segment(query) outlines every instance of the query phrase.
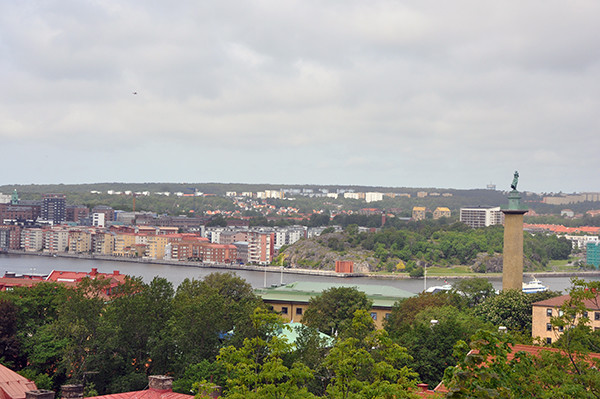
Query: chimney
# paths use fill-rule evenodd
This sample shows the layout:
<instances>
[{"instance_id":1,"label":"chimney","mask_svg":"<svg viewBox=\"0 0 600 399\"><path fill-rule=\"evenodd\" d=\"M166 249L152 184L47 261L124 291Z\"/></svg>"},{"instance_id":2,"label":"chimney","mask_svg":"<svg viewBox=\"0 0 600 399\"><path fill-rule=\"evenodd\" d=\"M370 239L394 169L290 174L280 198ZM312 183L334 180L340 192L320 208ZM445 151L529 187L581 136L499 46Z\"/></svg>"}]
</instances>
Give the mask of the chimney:
<instances>
[{"instance_id":1,"label":"chimney","mask_svg":"<svg viewBox=\"0 0 600 399\"><path fill-rule=\"evenodd\" d=\"M418 384L417 383L417 387L421 389L422 392L424 392L428 391L428 384L422 383Z\"/></svg>"},{"instance_id":2,"label":"chimney","mask_svg":"<svg viewBox=\"0 0 600 399\"><path fill-rule=\"evenodd\" d=\"M120 272L118 270L114 270L113 273L113 275L118 276L116 275L120 275Z\"/></svg>"},{"instance_id":3,"label":"chimney","mask_svg":"<svg viewBox=\"0 0 600 399\"><path fill-rule=\"evenodd\" d=\"M149 388L153 390L164 391L172 391L172 384L173 378L168 376L160 375L156 375L152 376L149 376Z\"/></svg>"},{"instance_id":4,"label":"chimney","mask_svg":"<svg viewBox=\"0 0 600 399\"><path fill-rule=\"evenodd\" d=\"M78 385L65 385L61 386L61 399L79 399L83 398L84 388L84 386L80 384L76 384Z\"/></svg>"},{"instance_id":5,"label":"chimney","mask_svg":"<svg viewBox=\"0 0 600 399\"><path fill-rule=\"evenodd\" d=\"M98 269L96 268L92 268L92 270L90 274L92 276L94 276L98 274Z\"/></svg>"},{"instance_id":6,"label":"chimney","mask_svg":"<svg viewBox=\"0 0 600 399\"><path fill-rule=\"evenodd\" d=\"M55 393L54 392L49 390L40 389L38 390L34 390L25 392L25 398L28 399L54 399L55 395Z\"/></svg>"}]
</instances>

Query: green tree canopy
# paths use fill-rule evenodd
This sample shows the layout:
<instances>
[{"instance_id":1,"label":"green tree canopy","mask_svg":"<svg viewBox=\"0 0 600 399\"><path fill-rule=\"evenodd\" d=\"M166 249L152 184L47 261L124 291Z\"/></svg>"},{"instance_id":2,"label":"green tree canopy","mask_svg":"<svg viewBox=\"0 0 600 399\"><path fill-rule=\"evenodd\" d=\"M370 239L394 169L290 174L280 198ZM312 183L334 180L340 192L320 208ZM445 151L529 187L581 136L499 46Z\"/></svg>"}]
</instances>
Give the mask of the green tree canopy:
<instances>
[{"instance_id":1,"label":"green tree canopy","mask_svg":"<svg viewBox=\"0 0 600 399\"><path fill-rule=\"evenodd\" d=\"M303 317L303 322L313 327L326 334L333 335L340 333L350 327L355 310L370 310L373 304L367 297L365 293L360 291L354 287L332 287L321 294L310 299L308 306Z\"/></svg>"}]
</instances>

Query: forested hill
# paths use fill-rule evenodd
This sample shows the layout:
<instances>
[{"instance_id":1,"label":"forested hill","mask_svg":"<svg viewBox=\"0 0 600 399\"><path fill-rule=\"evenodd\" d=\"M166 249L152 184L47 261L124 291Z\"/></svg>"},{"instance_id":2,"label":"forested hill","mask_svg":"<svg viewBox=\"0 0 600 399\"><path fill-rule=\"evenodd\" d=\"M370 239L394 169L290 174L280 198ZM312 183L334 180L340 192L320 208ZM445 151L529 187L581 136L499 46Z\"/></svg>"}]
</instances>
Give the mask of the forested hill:
<instances>
[{"instance_id":1,"label":"forested hill","mask_svg":"<svg viewBox=\"0 0 600 399\"><path fill-rule=\"evenodd\" d=\"M379 232L359 232L356 225L349 226L342 232L327 230L321 236L306 240L301 240L293 245L283 249L278 260L291 267L334 269L336 259L354 261L356 271L364 272L387 271L405 271L410 272L426 265L444 266L467 265L477 272L500 272L503 246L503 226L496 226L480 229L472 229L461 223L455 223L451 225L436 225L432 223L408 223L405 229L387 228ZM525 263L526 270L540 270L547 266L551 259L567 259L571 251L571 245L568 240L551 235L535 235L526 234L524 243Z\"/></svg>"},{"instance_id":2,"label":"forested hill","mask_svg":"<svg viewBox=\"0 0 600 399\"><path fill-rule=\"evenodd\" d=\"M448 200L453 197L463 198L469 198L472 205L495 205L505 202L505 194L501 191L478 189L461 190L442 188L420 188L396 187L337 185L317 185L269 184L221 183L172 183L166 182L146 183L103 182L105 183L73 184L54 184L4 185L0 186L0 193L10 193L15 189L20 193L42 194L50 192L71 193L86 193L92 191L105 192L109 190L120 191L181 192L199 192L218 195L223 195L227 192L233 191L238 192L254 192L268 190L293 189L307 189L316 192L321 188L333 193L337 190L351 190L355 192L373 192L410 194L412 198L417 196L417 192L438 193L444 193L452 195L444 198ZM423 201L438 198L436 196L429 198L422 198Z\"/></svg>"}]
</instances>

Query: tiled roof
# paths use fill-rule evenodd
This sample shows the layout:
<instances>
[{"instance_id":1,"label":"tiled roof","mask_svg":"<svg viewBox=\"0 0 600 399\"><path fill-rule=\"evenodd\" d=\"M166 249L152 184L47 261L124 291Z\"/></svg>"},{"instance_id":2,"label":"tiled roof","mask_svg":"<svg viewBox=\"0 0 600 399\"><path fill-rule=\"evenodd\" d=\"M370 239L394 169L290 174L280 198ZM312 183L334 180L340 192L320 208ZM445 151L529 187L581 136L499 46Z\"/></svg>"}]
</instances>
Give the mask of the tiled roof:
<instances>
[{"instance_id":1,"label":"tiled roof","mask_svg":"<svg viewBox=\"0 0 600 399\"><path fill-rule=\"evenodd\" d=\"M25 399L25 392L37 389L36 384L4 366L0 364L0 399Z\"/></svg>"},{"instance_id":2,"label":"tiled roof","mask_svg":"<svg viewBox=\"0 0 600 399\"><path fill-rule=\"evenodd\" d=\"M564 295L544 300L533 303L532 306L549 307L559 307L563 305L570 297L570 295ZM588 310L600 310L600 297L596 297L595 299L584 300L583 303Z\"/></svg>"},{"instance_id":3,"label":"tiled roof","mask_svg":"<svg viewBox=\"0 0 600 399\"><path fill-rule=\"evenodd\" d=\"M148 389L146 390L121 393L91 397L85 399L192 399L195 397L193 395L189 395L178 393L173 392L169 390L164 390Z\"/></svg>"}]
</instances>

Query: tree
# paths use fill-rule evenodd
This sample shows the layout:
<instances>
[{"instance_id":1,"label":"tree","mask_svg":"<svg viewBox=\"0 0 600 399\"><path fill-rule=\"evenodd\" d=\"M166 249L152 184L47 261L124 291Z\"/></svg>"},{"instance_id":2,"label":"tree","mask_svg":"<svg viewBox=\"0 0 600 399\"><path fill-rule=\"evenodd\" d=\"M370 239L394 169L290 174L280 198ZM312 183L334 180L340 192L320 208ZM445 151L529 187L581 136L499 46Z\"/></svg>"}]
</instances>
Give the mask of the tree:
<instances>
[{"instance_id":1,"label":"tree","mask_svg":"<svg viewBox=\"0 0 600 399\"><path fill-rule=\"evenodd\" d=\"M169 335L161 332L168 325L171 315L173 287L166 279L157 277L149 284L144 284L139 278L129 279L119 287L119 295L106 304L98 329L98 350L90 360L90 367L94 372L88 380L93 381L101 393L140 390L147 384L147 374L160 374L170 372L171 362L175 359L172 355L175 351Z\"/></svg>"},{"instance_id":2,"label":"tree","mask_svg":"<svg viewBox=\"0 0 600 399\"><path fill-rule=\"evenodd\" d=\"M333 287L323 291L321 295L311 298L307 308L303 317L303 321L309 326L316 328L320 331L327 334L334 335L350 327L354 312L360 309L365 310L370 310L372 306L372 302L367 298L366 294L353 287Z\"/></svg>"},{"instance_id":3,"label":"tree","mask_svg":"<svg viewBox=\"0 0 600 399\"><path fill-rule=\"evenodd\" d=\"M352 325L346 332L346 337L338 340L325 359L324 364L330 373L330 382L327 388L327 394L333 398L414 398L414 391L417 375L406 366L410 358L405 349L392 342L385 331L374 329L372 319L367 311L359 309L354 314Z\"/></svg>"},{"instance_id":4,"label":"tree","mask_svg":"<svg viewBox=\"0 0 600 399\"><path fill-rule=\"evenodd\" d=\"M21 368L24 360L20 350L20 344L17 337L17 320L18 308L10 301L0 299L0 363L4 364L12 368L18 367Z\"/></svg>"},{"instance_id":5,"label":"tree","mask_svg":"<svg viewBox=\"0 0 600 399\"><path fill-rule=\"evenodd\" d=\"M257 307L251 319L256 333L253 337L245 338L242 347L238 348L231 346L222 348L217 358L218 362L228 371L225 397L242 399L247 398L310 398L315 397L307 390L305 383L312 378L312 371L306 366L298 362L289 367L284 364L283 356L292 351L292 347L286 338L277 335L284 327L283 320L280 316Z\"/></svg>"},{"instance_id":6,"label":"tree","mask_svg":"<svg viewBox=\"0 0 600 399\"><path fill-rule=\"evenodd\" d=\"M476 277L475 278L471 278L460 280L453 285L453 290L461 295L465 298L467 307L472 307L481 303L486 299L494 295L495 295L495 290L492 284L487 279Z\"/></svg>"},{"instance_id":7,"label":"tree","mask_svg":"<svg viewBox=\"0 0 600 399\"><path fill-rule=\"evenodd\" d=\"M531 310L531 303L561 295L560 293L551 291L530 294L517 290L508 290L501 292L497 295L488 298L473 309L475 314L483 320L491 323L496 326L504 326L513 331L521 331L531 336L531 321L532 317Z\"/></svg>"},{"instance_id":8,"label":"tree","mask_svg":"<svg viewBox=\"0 0 600 399\"><path fill-rule=\"evenodd\" d=\"M411 368L418 373L421 380L431 386L436 386L442 379L446 368L456 364L457 360L454 356L454 345L461 340L469 342L471 336L479 329L485 327L484 323L475 317L452 306L428 307L417 314L409 327L400 335L394 341L407 349L408 353L413 359L410 363ZM433 319L437 323L432 323Z\"/></svg>"},{"instance_id":9,"label":"tree","mask_svg":"<svg viewBox=\"0 0 600 399\"><path fill-rule=\"evenodd\" d=\"M598 363L584 356L578 357L572 362L563 351L541 350L536 356L524 351L514 353L514 340L510 334L493 333L480 330L473 336L470 346L463 341L456 344L456 355L460 360L456 366L448 368L445 373L444 382L449 391L447 398L571 398L598 398L600 394L600 374L597 369Z\"/></svg>"},{"instance_id":10,"label":"tree","mask_svg":"<svg viewBox=\"0 0 600 399\"><path fill-rule=\"evenodd\" d=\"M459 301L457 295L453 293L440 292L435 294L423 292L416 296L404 299L397 302L393 305L390 315L384 322L384 327L392 337L397 337L413 323L417 314L425 309L456 305Z\"/></svg>"},{"instance_id":11,"label":"tree","mask_svg":"<svg viewBox=\"0 0 600 399\"><path fill-rule=\"evenodd\" d=\"M244 339L252 328L251 316L254 308L264 305L260 299L253 293L252 288L246 281L231 273L212 273L202 280L188 279L184 280L178 288L173 300L172 329L173 338L177 349L177 369L182 370L189 364L195 364L204 359L213 359L218 353L223 341L230 338L232 344L241 345Z\"/></svg>"}]
</instances>

